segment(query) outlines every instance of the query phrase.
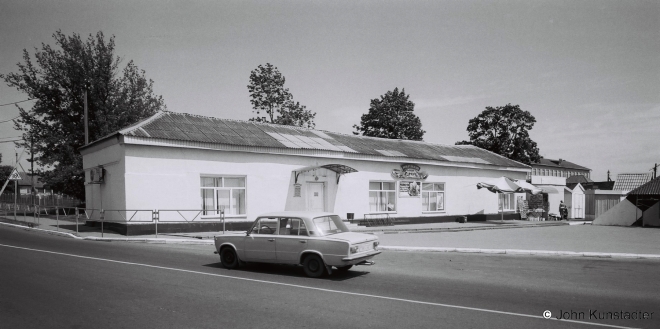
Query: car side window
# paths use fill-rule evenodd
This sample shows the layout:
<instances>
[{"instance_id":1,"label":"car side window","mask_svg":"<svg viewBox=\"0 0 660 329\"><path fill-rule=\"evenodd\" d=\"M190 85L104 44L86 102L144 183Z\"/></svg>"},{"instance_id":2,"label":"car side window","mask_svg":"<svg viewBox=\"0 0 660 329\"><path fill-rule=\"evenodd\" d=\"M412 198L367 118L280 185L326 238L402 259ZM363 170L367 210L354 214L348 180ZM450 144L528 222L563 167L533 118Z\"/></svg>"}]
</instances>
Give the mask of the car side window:
<instances>
[{"instance_id":1,"label":"car side window","mask_svg":"<svg viewBox=\"0 0 660 329\"><path fill-rule=\"evenodd\" d=\"M290 235L308 236L307 235L307 231L303 220L295 218L291 220L291 226Z\"/></svg>"},{"instance_id":2,"label":"car side window","mask_svg":"<svg viewBox=\"0 0 660 329\"><path fill-rule=\"evenodd\" d=\"M277 234L278 224L278 218L259 218L253 227L251 232L255 234Z\"/></svg>"},{"instance_id":3,"label":"car side window","mask_svg":"<svg viewBox=\"0 0 660 329\"><path fill-rule=\"evenodd\" d=\"M293 221L289 218L280 218L279 221L279 235L290 235L291 229L291 221Z\"/></svg>"}]
</instances>

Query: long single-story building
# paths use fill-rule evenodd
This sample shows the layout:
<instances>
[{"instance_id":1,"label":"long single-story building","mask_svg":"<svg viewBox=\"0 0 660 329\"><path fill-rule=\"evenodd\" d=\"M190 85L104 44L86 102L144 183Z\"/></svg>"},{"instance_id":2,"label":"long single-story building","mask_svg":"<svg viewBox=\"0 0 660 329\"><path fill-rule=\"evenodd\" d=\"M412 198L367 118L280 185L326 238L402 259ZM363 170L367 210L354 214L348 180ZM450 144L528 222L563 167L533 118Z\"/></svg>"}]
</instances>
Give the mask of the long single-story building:
<instances>
[{"instance_id":1,"label":"long single-story building","mask_svg":"<svg viewBox=\"0 0 660 329\"><path fill-rule=\"evenodd\" d=\"M350 135L304 128L216 118L164 111L80 148L86 175L86 202L90 219L97 221L103 208L105 221L121 223L120 231L126 234L144 233L144 223L151 222L153 214L147 210L158 210L159 231L165 231L168 223L174 230L201 229L218 229L223 208L226 224L236 229L243 228L261 213L285 210L319 210L337 213L344 218L360 219L381 215L403 222L454 221L457 216L468 216L468 220L485 220L489 215L499 219L499 205L503 205L504 218L518 218L516 198L525 194L498 195L476 188L477 183L502 176L524 180L531 170L529 166L476 147L467 145L440 145L420 141L396 140Z\"/></svg>"}]
</instances>

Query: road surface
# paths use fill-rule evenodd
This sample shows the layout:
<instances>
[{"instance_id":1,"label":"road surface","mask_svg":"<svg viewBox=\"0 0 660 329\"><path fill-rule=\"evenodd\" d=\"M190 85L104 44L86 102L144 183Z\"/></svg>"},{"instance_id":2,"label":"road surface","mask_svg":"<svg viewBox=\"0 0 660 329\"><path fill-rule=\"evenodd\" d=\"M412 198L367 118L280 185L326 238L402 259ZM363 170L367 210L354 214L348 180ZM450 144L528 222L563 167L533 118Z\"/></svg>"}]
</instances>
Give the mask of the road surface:
<instances>
[{"instance_id":1,"label":"road surface","mask_svg":"<svg viewBox=\"0 0 660 329\"><path fill-rule=\"evenodd\" d=\"M223 269L211 246L200 246L84 241L4 227L0 227L0 319L2 328L365 328L606 328L611 327L660 328L660 261L440 253L385 252L375 258L376 266L355 267L347 273L316 279L307 278L300 267L249 264L236 270ZM599 320L592 317L643 316L652 316L646 319L615 319ZM552 312L550 319L542 318L545 311ZM556 319L562 312L570 321Z\"/></svg>"}]
</instances>

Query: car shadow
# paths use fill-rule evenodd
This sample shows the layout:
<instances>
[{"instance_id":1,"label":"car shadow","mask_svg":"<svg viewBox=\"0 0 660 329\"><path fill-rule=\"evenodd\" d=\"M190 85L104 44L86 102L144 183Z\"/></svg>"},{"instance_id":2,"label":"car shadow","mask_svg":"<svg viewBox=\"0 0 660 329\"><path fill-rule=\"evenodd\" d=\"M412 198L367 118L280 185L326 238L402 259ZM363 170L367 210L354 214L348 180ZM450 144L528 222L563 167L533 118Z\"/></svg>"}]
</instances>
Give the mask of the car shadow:
<instances>
[{"instance_id":1,"label":"car shadow","mask_svg":"<svg viewBox=\"0 0 660 329\"><path fill-rule=\"evenodd\" d=\"M218 262L217 263L205 264L205 267L217 268L227 272L234 271L268 274L282 276L307 278L302 267L298 265L269 264L267 263L249 263L243 264L237 269L227 269ZM366 275L371 272L358 270L354 267L347 271L341 272L333 269L332 274L320 277L319 280L335 281L343 281L352 279Z\"/></svg>"}]
</instances>

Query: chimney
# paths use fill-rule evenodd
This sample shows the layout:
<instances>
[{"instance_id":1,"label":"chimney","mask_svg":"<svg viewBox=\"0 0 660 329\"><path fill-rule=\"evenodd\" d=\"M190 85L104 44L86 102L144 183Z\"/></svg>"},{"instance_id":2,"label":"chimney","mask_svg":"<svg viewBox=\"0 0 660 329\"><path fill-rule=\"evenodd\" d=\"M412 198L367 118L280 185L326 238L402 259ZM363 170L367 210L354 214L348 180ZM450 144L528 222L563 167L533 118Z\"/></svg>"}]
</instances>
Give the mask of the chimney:
<instances>
[{"instance_id":1,"label":"chimney","mask_svg":"<svg viewBox=\"0 0 660 329\"><path fill-rule=\"evenodd\" d=\"M559 157L558 164L561 165L563 161L561 158L560 159Z\"/></svg>"}]
</instances>

